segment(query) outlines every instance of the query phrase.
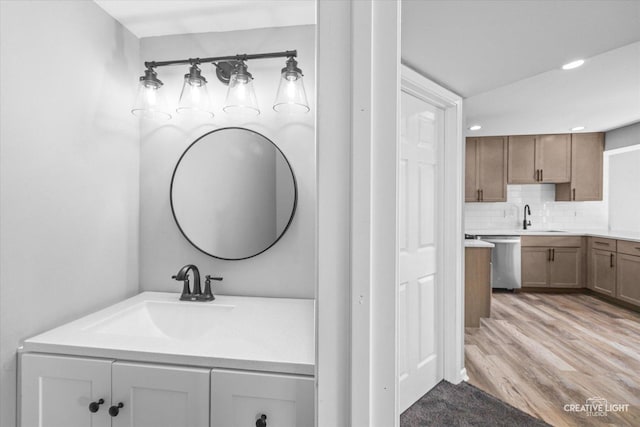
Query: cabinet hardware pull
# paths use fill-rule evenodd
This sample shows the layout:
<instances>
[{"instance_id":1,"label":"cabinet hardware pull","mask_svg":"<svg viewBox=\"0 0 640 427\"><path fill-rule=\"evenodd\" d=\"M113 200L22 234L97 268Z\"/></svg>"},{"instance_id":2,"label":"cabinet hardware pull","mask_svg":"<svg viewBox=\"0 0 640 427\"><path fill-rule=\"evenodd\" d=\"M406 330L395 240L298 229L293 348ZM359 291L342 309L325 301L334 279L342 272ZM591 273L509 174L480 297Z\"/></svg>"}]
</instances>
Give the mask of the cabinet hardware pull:
<instances>
[{"instance_id":1,"label":"cabinet hardware pull","mask_svg":"<svg viewBox=\"0 0 640 427\"><path fill-rule=\"evenodd\" d=\"M610 267L613 268L614 266L614 255L612 252L610 255Z\"/></svg>"},{"instance_id":2,"label":"cabinet hardware pull","mask_svg":"<svg viewBox=\"0 0 640 427\"><path fill-rule=\"evenodd\" d=\"M100 405L104 404L104 399L100 399L97 401L91 402L89 405L89 410L91 413L95 413L99 411Z\"/></svg>"},{"instance_id":3,"label":"cabinet hardware pull","mask_svg":"<svg viewBox=\"0 0 640 427\"><path fill-rule=\"evenodd\" d=\"M478 188L477 193L477 201L480 201L480 191Z\"/></svg>"},{"instance_id":4,"label":"cabinet hardware pull","mask_svg":"<svg viewBox=\"0 0 640 427\"><path fill-rule=\"evenodd\" d=\"M537 169L536 172L536 181L540 181L540 169Z\"/></svg>"},{"instance_id":5,"label":"cabinet hardware pull","mask_svg":"<svg viewBox=\"0 0 640 427\"><path fill-rule=\"evenodd\" d=\"M267 417L265 414L261 414L260 418L257 419L255 424L256 426L257 427L267 427L267 423L266 421Z\"/></svg>"},{"instance_id":6,"label":"cabinet hardware pull","mask_svg":"<svg viewBox=\"0 0 640 427\"><path fill-rule=\"evenodd\" d=\"M543 169L540 169L540 181L543 181L544 180L543 175Z\"/></svg>"},{"instance_id":7,"label":"cabinet hardware pull","mask_svg":"<svg viewBox=\"0 0 640 427\"><path fill-rule=\"evenodd\" d=\"M574 187L572 191L573 193L573 198L574 202L576 199L576 195L575 197L576 191L576 190Z\"/></svg>"},{"instance_id":8,"label":"cabinet hardware pull","mask_svg":"<svg viewBox=\"0 0 640 427\"><path fill-rule=\"evenodd\" d=\"M549 247L548 252L548 257L547 261L550 262L551 260L551 250Z\"/></svg>"},{"instance_id":9,"label":"cabinet hardware pull","mask_svg":"<svg viewBox=\"0 0 640 427\"><path fill-rule=\"evenodd\" d=\"M481 188L480 193L480 200L483 201L484 201L483 195L483 191Z\"/></svg>"},{"instance_id":10,"label":"cabinet hardware pull","mask_svg":"<svg viewBox=\"0 0 640 427\"><path fill-rule=\"evenodd\" d=\"M124 407L124 404L121 402L119 402L116 407L116 405L111 406L108 411L110 416L114 417L118 416L119 412L120 409Z\"/></svg>"},{"instance_id":11,"label":"cabinet hardware pull","mask_svg":"<svg viewBox=\"0 0 640 427\"><path fill-rule=\"evenodd\" d=\"M556 261L555 260L555 249L552 249L552 262Z\"/></svg>"}]
</instances>

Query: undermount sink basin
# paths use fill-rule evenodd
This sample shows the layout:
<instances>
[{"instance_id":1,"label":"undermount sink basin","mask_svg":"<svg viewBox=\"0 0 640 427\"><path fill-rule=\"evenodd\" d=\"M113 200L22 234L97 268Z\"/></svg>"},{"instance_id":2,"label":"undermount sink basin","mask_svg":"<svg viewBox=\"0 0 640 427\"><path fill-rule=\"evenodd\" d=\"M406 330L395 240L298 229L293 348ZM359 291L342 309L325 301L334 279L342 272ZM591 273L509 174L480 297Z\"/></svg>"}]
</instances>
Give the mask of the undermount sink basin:
<instances>
[{"instance_id":1,"label":"undermount sink basin","mask_svg":"<svg viewBox=\"0 0 640 427\"><path fill-rule=\"evenodd\" d=\"M141 337L147 337L170 338L182 340L194 340L210 332L212 328L222 327L228 322L230 311L234 309L234 305L207 303L148 301L144 301L92 325L85 327L83 331L101 334Z\"/></svg>"}]
</instances>

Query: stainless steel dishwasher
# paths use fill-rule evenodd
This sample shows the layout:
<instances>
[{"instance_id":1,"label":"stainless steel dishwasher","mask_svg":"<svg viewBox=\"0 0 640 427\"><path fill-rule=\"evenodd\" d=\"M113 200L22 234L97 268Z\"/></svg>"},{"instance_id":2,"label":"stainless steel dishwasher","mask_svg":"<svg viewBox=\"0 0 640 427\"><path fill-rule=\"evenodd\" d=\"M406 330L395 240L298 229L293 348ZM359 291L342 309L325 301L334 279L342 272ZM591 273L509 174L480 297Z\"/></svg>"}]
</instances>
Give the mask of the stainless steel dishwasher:
<instances>
[{"instance_id":1,"label":"stainless steel dishwasher","mask_svg":"<svg viewBox=\"0 0 640 427\"><path fill-rule=\"evenodd\" d=\"M491 269L491 284L492 288L497 288L512 289L521 288L521 241L520 236L490 235L481 235L476 238L495 244L495 246L492 251L491 259L492 264Z\"/></svg>"}]
</instances>

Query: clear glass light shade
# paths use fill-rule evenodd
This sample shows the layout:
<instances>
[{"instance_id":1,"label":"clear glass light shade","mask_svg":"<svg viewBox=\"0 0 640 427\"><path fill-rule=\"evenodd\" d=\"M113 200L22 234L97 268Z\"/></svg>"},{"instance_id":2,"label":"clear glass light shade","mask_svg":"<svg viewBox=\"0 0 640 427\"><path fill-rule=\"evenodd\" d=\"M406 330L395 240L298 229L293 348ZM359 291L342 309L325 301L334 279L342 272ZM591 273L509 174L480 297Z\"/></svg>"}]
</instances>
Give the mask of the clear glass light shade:
<instances>
[{"instance_id":1,"label":"clear glass light shade","mask_svg":"<svg viewBox=\"0 0 640 427\"><path fill-rule=\"evenodd\" d=\"M193 114L210 118L214 116L212 109L211 101L206 86L206 82L201 79L193 79L185 75L184 83L176 111L182 114Z\"/></svg>"},{"instance_id":2,"label":"clear glass light shade","mask_svg":"<svg viewBox=\"0 0 640 427\"><path fill-rule=\"evenodd\" d=\"M226 113L244 115L259 115L260 113L253 85L253 80L250 75L235 72L231 74L228 89L225 105L223 109Z\"/></svg>"},{"instance_id":3,"label":"clear glass light shade","mask_svg":"<svg viewBox=\"0 0 640 427\"><path fill-rule=\"evenodd\" d=\"M162 92L161 91L161 84L156 84L156 83L143 80L140 80L138 91L134 105L131 111L133 114L139 117L148 119L167 120L171 118L167 104Z\"/></svg>"},{"instance_id":4,"label":"clear glass light shade","mask_svg":"<svg viewBox=\"0 0 640 427\"><path fill-rule=\"evenodd\" d=\"M294 113L305 113L310 110L307 99L303 83L303 79L301 74L287 72L283 70L278 90L274 104L273 109L278 112L293 114Z\"/></svg>"}]
</instances>

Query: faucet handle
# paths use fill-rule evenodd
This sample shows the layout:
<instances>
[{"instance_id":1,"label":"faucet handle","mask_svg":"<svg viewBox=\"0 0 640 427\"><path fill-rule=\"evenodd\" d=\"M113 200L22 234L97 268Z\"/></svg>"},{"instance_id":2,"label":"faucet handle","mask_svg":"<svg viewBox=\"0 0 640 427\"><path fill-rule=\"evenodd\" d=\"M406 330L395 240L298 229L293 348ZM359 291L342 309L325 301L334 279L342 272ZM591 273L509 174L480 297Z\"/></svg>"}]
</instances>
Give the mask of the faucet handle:
<instances>
[{"instance_id":1,"label":"faucet handle","mask_svg":"<svg viewBox=\"0 0 640 427\"><path fill-rule=\"evenodd\" d=\"M211 280L221 281L224 279L221 277L214 277L210 275L206 275L205 278L205 286L204 291L201 297L202 302L203 301L211 301L215 299L215 297L212 292L211 285Z\"/></svg>"}]
</instances>

